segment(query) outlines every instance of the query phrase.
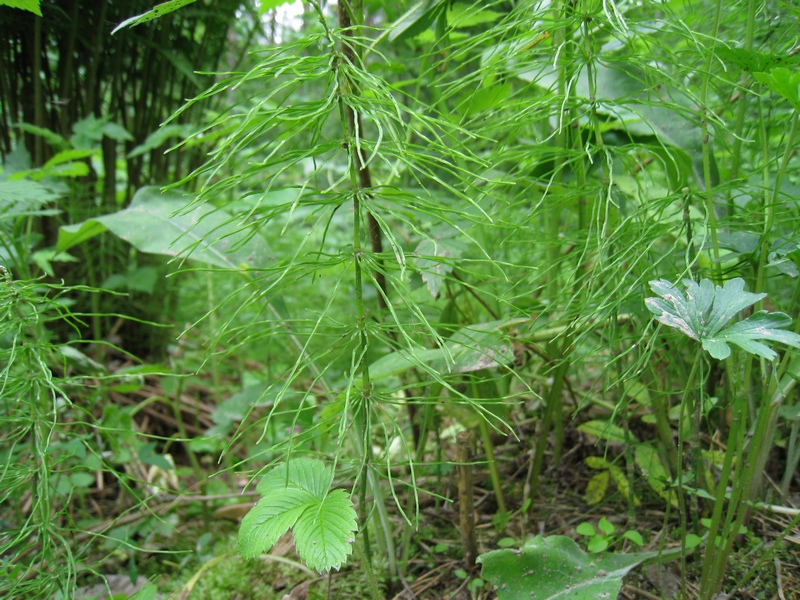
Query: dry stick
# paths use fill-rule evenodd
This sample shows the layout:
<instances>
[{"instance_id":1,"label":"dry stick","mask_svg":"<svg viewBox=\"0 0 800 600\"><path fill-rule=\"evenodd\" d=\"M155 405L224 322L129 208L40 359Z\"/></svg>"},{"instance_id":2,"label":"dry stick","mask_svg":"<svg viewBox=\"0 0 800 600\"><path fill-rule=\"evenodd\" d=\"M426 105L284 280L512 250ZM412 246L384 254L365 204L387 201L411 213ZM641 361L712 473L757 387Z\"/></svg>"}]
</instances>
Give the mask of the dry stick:
<instances>
[{"instance_id":1,"label":"dry stick","mask_svg":"<svg viewBox=\"0 0 800 600\"><path fill-rule=\"evenodd\" d=\"M466 564L470 569L474 567L477 554L477 547L475 535L473 494L473 485L472 481L473 467L470 462L471 456L470 444L472 439L470 430L460 431L457 437L457 449L459 508L459 519L465 553Z\"/></svg>"}]
</instances>

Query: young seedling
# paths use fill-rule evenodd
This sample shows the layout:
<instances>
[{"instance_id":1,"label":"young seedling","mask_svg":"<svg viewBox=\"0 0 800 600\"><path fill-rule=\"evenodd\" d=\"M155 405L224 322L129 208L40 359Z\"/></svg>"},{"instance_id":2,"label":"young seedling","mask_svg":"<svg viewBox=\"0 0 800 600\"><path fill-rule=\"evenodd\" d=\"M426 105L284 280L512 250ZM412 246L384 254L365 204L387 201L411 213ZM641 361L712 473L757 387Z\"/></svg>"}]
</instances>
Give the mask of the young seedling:
<instances>
[{"instance_id":1,"label":"young seedling","mask_svg":"<svg viewBox=\"0 0 800 600\"><path fill-rule=\"evenodd\" d=\"M605 551L623 539L627 539L641 548L645 544L641 535L635 530L624 531L620 536L616 534L617 528L609 521L605 518L601 518L596 529L590 522L584 522L578 525L576 529L577 533L588 538L587 547L588 551L594 553L600 553Z\"/></svg>"}]
</instances>

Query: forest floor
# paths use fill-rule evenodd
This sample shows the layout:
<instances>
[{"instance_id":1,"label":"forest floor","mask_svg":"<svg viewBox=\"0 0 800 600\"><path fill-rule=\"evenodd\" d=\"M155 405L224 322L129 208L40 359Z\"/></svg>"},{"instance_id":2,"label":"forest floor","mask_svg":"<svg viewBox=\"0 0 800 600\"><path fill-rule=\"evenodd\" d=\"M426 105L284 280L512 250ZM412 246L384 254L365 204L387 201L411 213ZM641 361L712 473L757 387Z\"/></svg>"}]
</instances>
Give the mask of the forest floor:
<instances>
[{"instance_id":1,"label":"forest floor","mask_svg":"<svg viewBox=\"0 0 800 600\"><path fill-rule=\"evenodd\" d=\"M136 553L114 552L102 564L109 586L87 580L79 598L102 598L136 591L149 581L158 587L158 597L180 600L314 600L326 598L371 598L370 588L363 567L355 557L340 571L321 576L305 567L295 553L290 533L258 560L244 561L238 556L236 542L238 522L258 497L250 491L242 494L199 495L153 495L147 505L132 508L106 501L105 519L114 519L113 509L130 525L158 516L159 527L140 528L141 541ZM541 483L527 514L520 512L530 459L530 440L535 433L522 428L516 433L522 441L496 440L495 454L508 512L505 518L497 517L498 506L484 456L475 455L474 486L474 513L479 554L503 547L517 547L534 535L563 535L574 539L585 549L587 540L576 533L577 525L587 522L596 525L604 517L621 532L634 530L642 535L646 546L637 548L624 539L610 550L616 553L674 548L681 545L675 534L681 522L678 514L640 478L633 489L641 504L633 507L612 484L600 502L590 507L585 500L586 487L597 472L586 465L584 458L604 455L604 448L566 422L564 433L564 452L557 463L548 455ZM373 569L382 586L380 593L389 599L458 600L497 598L493 585L481 579L480 565L468 569L459 524L458 494L455 470L419 481L420 489L435 489L435 494L420 493L420 526L411 536L403 579L380 580L388 561L373 547ZM755 510L730 562L724 587L728 595L719 595L719 599L790 600L800 598L800 527L791 528L792 516L760 508ZM696 598L702 553L695 551L682 560L642 565L626 576L619 598L644 599ZM158 436L169 435L175 423L168 411L152 403L141 414L141 427ZM196 490L195 471L176 453L178 479L171 481L176 490ZM387 506L394 526L393 538L399 547L405 524L394 504ZM184 409L195 418L212 410L200 401ZM454 460L454 443L443 445L444 461ZM211 461L204 466L211 474L216 465ZM247 481L243 478L236 483L243 489ZM402 506L407 499L398 494Z\"/></svg>"}]
</instances>

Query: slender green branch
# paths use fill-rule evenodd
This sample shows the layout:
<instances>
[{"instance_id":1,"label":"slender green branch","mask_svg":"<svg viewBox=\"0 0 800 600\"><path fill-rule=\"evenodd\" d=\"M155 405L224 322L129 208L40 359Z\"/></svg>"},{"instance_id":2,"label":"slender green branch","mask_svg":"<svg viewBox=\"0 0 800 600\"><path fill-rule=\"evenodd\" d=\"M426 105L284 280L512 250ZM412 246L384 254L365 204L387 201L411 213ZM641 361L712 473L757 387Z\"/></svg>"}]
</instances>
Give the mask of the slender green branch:
<instances>
[{"instance_id":1,"label":"slender green branch","mask_svg":"<svg viewBox=\"0 0 800 600\"><path fill-rule=\"evenodd\" d=\"M731 159L731 177L734 181L738 179L741 162L742 144L746 114L748 107L748 94L744 93L748 75L744 72L741 78L736 120L733 138L733 145ZM748 0L746 29L743 48L748 51L752 50L753 46L756 4L756 0ZM735 205L732 194L729 193L728 202L728 218L732 217L735 212Z\"/></svg>"},{"instance_id":2,"label":"slender green branch","mask_svg":"<svg viewBox=\"0 0 800 600\"><path fill-rule=\"evenodd\" d=\"M700 98L702 115L701 122L703 173L706 211L712 243L713 260L715 276L718 281L722 279L722 269L720 261L720 248L718 238L718 230L719 226L714 204L714 188L711 172L711 152L709 144L710 131L708 121L709 114L708 103L712 64L722 11L722 0L716 0L714 16L714 21L710 44L706 49L706 57L701 86Z\"/></svg>"},{"instance_id":3,"label":"slender green branch","mask_svg":"<svg viewBox=\"0 0 800 600\"><path fill-rule=\"evenodd\" d=\"M766 264L771 244L770 234L774 225L776 208L778 204L783 181L794 149L794 141L797 133L800 111L794 110L791 119L791 123L782 158L772 189L772 195L764 209L765 214L763 226L755 292L760 292L765 290Z\"/></svg>"}]
</instances>

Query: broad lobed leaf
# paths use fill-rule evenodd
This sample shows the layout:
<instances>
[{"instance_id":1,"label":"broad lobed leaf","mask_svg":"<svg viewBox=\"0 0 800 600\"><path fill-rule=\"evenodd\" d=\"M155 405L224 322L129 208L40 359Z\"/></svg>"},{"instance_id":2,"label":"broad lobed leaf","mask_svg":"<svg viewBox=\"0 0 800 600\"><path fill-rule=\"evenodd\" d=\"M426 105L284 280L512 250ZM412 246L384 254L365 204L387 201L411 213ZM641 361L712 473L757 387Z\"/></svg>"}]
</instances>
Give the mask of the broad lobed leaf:
<instances>
[{"instance_id":1,"label":"broad lobed leaf","mask_svg":"<svg viewBox=\"0 0 800 600\"><path fill-rule=\"evenodd\" d=\"M729 344L734 344L746 351L772 361L778 354L760 340L775 341L800 349L800 335L783 329L791 324L791 318L783 313L771 313L761 311L724 329L728 322L741 311L765 297L765 293L753 293L744 291L744 280L736 277L726 282L722 287L713 285L709 279L703 279L699 284L690 280L682 280L687 291L685 295L673 284L666 280L650 281L651 289L661 298L646 298L645 304L659 322L679 330L693 339L700 341L703 348L715 359L726 359L731 353Z\"/></svg>"}]
</instances>

